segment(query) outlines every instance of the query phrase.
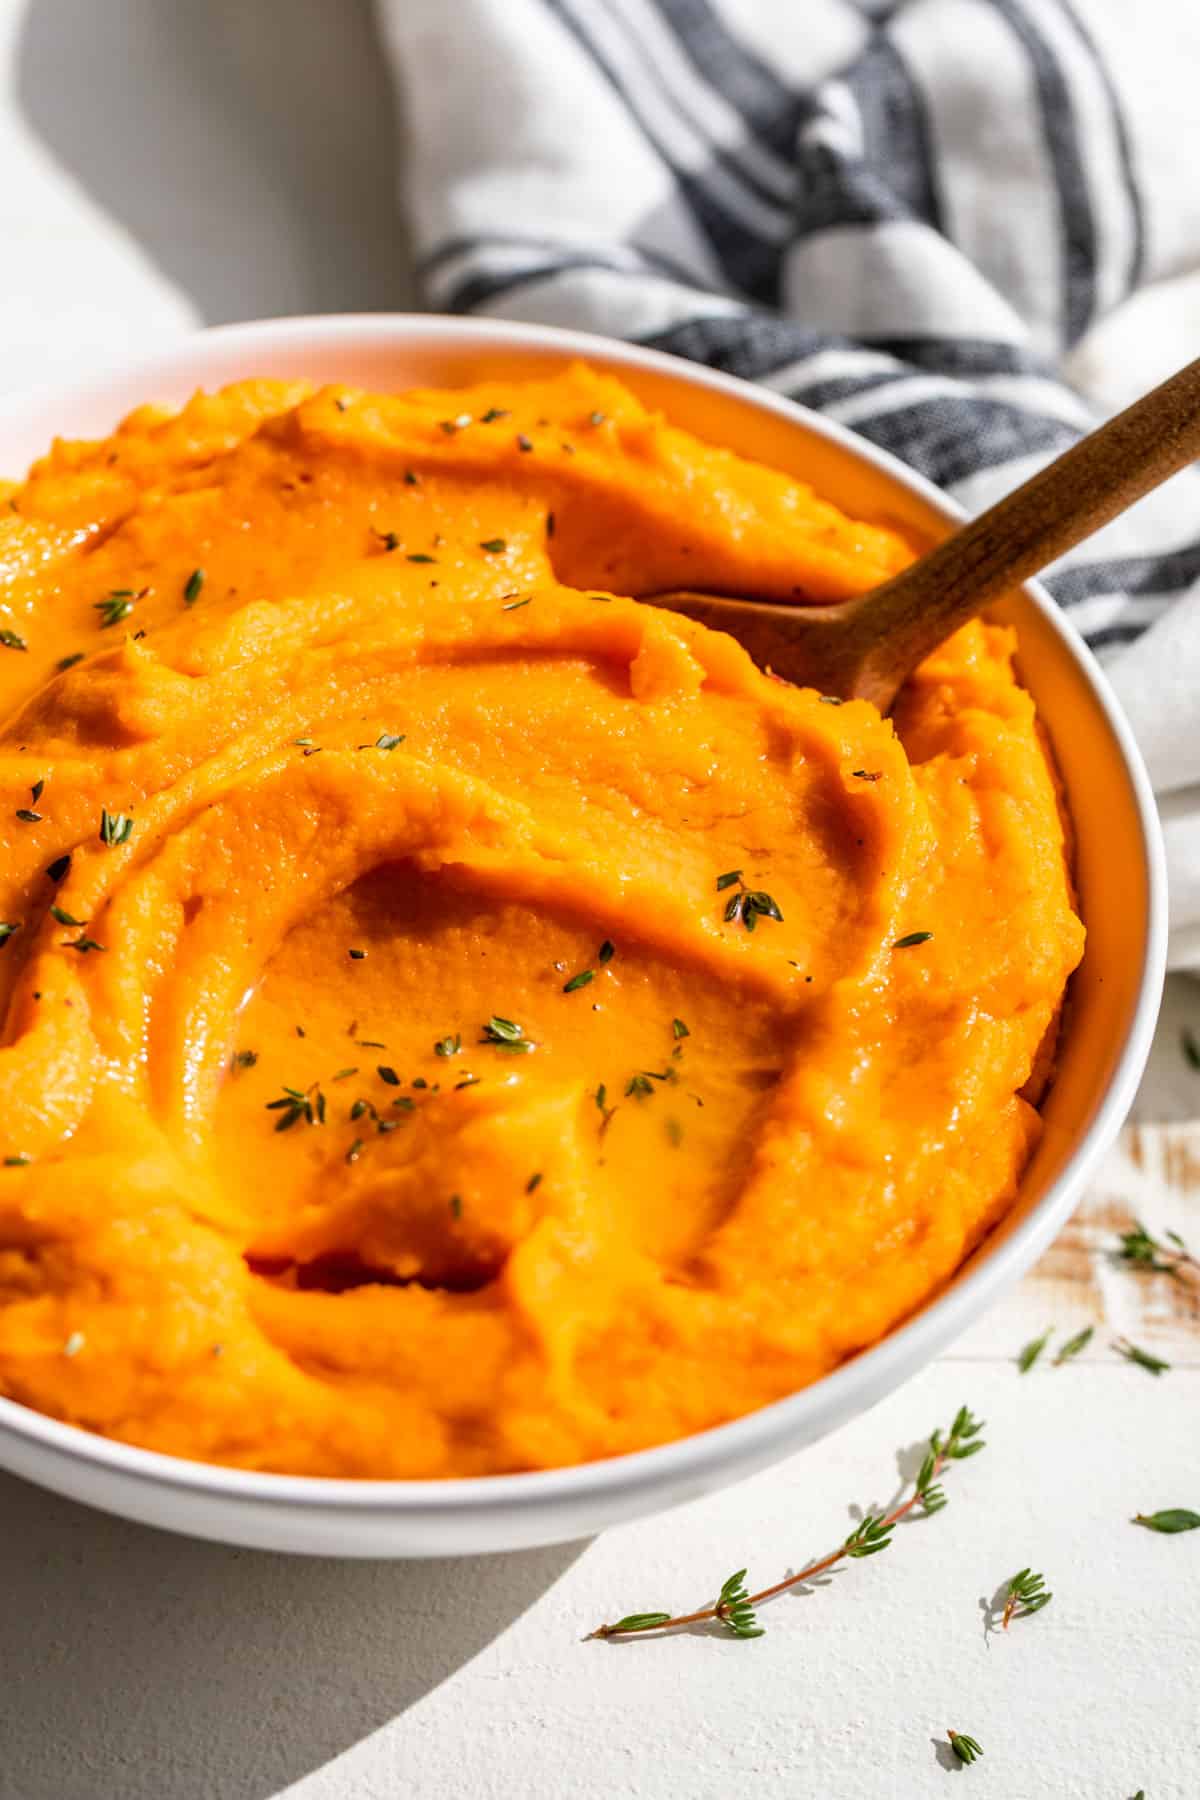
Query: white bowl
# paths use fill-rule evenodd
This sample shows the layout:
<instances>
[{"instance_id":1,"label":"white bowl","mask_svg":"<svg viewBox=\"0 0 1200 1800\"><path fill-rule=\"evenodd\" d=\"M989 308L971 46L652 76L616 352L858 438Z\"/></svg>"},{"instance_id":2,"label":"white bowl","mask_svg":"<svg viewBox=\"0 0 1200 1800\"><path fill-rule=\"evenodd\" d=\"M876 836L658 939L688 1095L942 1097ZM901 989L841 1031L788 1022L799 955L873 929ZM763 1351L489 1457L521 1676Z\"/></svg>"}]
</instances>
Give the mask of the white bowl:
<instances>
[{"instance_id":1,"label":"white bowl","mask_svg":"<svg viewBox=\"0 0 1200 1800\"><path fill-rule=\"evenodd\" d=\"M1165 866L1157 815L1139 752L1100 672L1061 613L1034 583L997 611L1019 626L1021 671L1053 741L1077 835L1077 882L1088 937L1085 957L1073 980L1056 1081L1043 1110L1045 1130L1011 1213L939 1294L885 1339L810 1387L731 1423L640 1453L555 1471L431 1482L331 1480L245 1472L173 1458L110 1441L0 1399L0 1466L67 1496L156 1526L240 1545L315 1554L416 1557L520 1548L576 1539L615 1522L681 1502L745 1475L816 1439L873 1404L926 1363L1029 1267L1058 1233L1125 1117L1148 1052L1161 991L1166 941ZM672 357L588 335L515 324L422 316L345 316L259 323L211 330L84 386L25 395L0 406L0 473L19 476L56 434L99 436L142 400L182 403L191 392L248 376L305 377L384 390L467 383L486 375L531 376L579 357L620 376L634 391L696 434L803 477L854 515L895 519L932 541L961 518L958 507L897 461L841 428L767 391Z\"/></svg>"}]
</instances>

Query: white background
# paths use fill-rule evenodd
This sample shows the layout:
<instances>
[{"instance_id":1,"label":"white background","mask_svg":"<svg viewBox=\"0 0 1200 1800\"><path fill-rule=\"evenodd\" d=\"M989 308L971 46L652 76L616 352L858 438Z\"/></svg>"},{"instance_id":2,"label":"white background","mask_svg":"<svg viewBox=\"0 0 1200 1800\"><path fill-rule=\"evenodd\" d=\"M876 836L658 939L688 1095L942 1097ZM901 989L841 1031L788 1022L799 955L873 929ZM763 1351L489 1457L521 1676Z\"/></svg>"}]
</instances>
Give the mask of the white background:
<instances>
[{"instance_id":1,"label":"white background","mask_svg":"<svg viewBox=\"0 0 1200 1800\"><path fill-rule=\"evenodd\" d=\"M400 1795L721 1797L742 1789L802 1800L910 1800L966 1792L1018 1800L1195 1800L1200 1791L1200 1537L1158 1538L1128 1524L1133 1510L1200 1503L1200 1362L1194 1304L1112 1268L1106 1252L1118 1222L1135 1209L1186 1232L1199 1215L1200 1128L1129 1139L1065 1240L1030 1281L909 1387L831 1439L737 1489L592 1542L515 1557L410 1565L302 1562L190 1543L86 1512L0 1476L0 1798L33 1800L399 1800ZM394 195L395 136L387 74L362 0L0 0L0 390L62 376L200 324L289 312L398 308L412 296ZM988 1451L952 1474L947 1512L899 1531L893 1549L765 1612L766 1638L746 1645L699 1633L661 1643L581 1644L586 1629L631 1608L696 1606L742 1561L763 1584L836 1544L860 1509L892 1498L913 1444L964 1401L989 1418ZM1154 379L1163 308L1200 324L1196 289L1179 289L1111 327L1080 361L1100 392L1119 399ZM1200 1000L1179 984L1140 1113L1147 1118L1200 1116L1200 1081L1178 1055L1179 1020L1200 1021ZM986 1633L988 1604L1004 1579L1026 1562L1045 1571L1056 1599L1006 1636ZM1080 1364L1018 1376L1012 1359L1021 1342L1053 1320L1063 1333L1090 1318L1102 1327ZM1161 1380L1121 1364L1106 1347L1115 1328L1155 1344L1175 1365ZM944 1749L949 1724L983 1742L984 1761L959 1770Z\"/></svg>"}]
</instances>

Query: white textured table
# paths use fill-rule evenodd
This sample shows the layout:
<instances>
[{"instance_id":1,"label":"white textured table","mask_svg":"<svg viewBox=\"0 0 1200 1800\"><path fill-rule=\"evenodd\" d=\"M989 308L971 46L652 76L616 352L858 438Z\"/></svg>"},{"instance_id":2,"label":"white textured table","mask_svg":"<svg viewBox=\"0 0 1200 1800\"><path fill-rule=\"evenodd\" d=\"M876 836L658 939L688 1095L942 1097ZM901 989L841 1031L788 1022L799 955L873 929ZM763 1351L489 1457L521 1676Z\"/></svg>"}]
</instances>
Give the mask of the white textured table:
<instances>
[{"instance_id":1,"label":"white textured table","mask_svg":"<svg viewBox=\"0 0 1200 1800\"><path fill-rule=\"evenodd\" d=\"M1178 1126L1131 1135L1041 1269L938 1363L867 1417L773 1471L716 1497L590 1543L508 1558L401 1566L300 1562L194 1544L104 1518L0 1476L0 1800L398 1800L399 1796L723 1797L741 1789L802 1800L915 1800L949 1791L1027 1800L1195 1800L1200 1793L1200 1536L1166 1538L1130 1525L1133 1510L1200 1503L1200 1331L1181 1290L1114 1269L1103 1251L1133 1211L1200 1239L1200 1129ZM395 307L408 293L392 200L391 120L366 0L35 0L0 0L0 234L0 387L51 377L204 321L292 311ZM834 1545L861 1508L893 1496L901 1457L964 1399L989 1420L987 1453L952 1472L946 1512L898 1531L893 1550L765 1611L766 1638L745 1644L698 1634L660 1643L580 1644L585 1629L632 1606L698 1604L741 1561L765 1582ZM1147 1121L1200 1115L1200 1081L1177 1051L1181 1017L1200 1023L1200 991L1179 983L1140 1110ZM1001 1582L1025 1562L1047 1572L1053 1606L1005 1635L985 1635L988 1606ZM1102 1327L1078 1363L1017 1375L1014 1352L1051 1321L1062 1332L1092 1320ZM1119 1362L1106 1345L1122 1330L1173 1360L1161 1379ZM947 1766L946 1726L975 1734L986 1756L969 1770ZM1142 386L1135 358L1120 357L1123 380Z\"/></svg>"}]
</instances>

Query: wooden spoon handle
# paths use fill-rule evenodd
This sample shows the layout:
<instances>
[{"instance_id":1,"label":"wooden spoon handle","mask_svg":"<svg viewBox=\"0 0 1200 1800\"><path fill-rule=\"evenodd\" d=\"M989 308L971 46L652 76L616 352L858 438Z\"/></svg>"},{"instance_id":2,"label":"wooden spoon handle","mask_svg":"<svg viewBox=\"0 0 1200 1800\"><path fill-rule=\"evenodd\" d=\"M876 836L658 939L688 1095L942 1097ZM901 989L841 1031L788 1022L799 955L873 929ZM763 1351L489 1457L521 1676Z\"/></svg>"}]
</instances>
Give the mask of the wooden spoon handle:
<instances>
[{"instance_id":1,"label":"wooden spoon handle","mask_svg":"<svg viewBox=\"0 0 1200 1800\"><path fill-rule=\"evenodd\" d=\"M856 609L855 630L873 638L888 663L910 670L945 637L1006 590L1034 574L1200 455L1200 363L1197 359L1095 431L887 583L864 597Z\"/></svg>"}]
</instances>

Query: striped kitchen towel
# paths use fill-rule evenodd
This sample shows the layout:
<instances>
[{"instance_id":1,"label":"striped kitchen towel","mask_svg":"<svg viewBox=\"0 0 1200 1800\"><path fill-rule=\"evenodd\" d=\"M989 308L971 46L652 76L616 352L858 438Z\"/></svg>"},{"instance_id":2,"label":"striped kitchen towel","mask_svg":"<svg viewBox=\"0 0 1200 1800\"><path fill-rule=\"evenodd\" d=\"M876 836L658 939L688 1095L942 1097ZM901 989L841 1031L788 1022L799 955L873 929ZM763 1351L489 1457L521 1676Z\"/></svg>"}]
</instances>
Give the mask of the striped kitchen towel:
<instances>
[{"instance_id":1,"label":"striped kitchen towel","mask_svg":"<svg viewBox=\"0 0 1200 1800\"><path fill-rule=\"evenodd\" d=\"M1095 417L1063 370L1086 367L1092 330L1145 284L1200 266L1200 120L1200 8L1171 0L681 0L377 0L401 89L407 195L426 296L431 307L585 328L650 344L766 384L863 433L978 511L1071 442ZM1172 963L1200 969L1200 471L1189 469L1050 571L1047 586L1103 660L1135 727L1160 796L1172 869ZM1200 353L1200 302L1193 332L1169 347L1178 363Z\"/></svg>"}]
</instances>

